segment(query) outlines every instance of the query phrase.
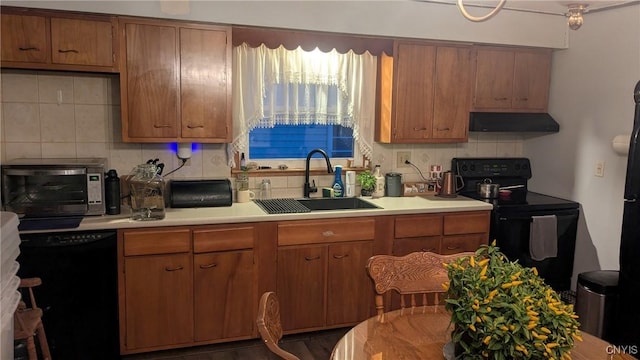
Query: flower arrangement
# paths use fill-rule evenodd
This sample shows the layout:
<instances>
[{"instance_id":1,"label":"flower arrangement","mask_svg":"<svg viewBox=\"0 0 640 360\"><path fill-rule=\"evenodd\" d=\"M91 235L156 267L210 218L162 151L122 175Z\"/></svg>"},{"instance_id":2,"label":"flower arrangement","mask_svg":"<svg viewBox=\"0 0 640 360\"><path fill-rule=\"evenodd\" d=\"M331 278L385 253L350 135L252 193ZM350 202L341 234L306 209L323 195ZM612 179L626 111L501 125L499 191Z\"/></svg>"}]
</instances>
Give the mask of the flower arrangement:
<instances>
[{"instance_id":1,"label":"flower arrangement","mask_svg":"<svg viewBox=\"0 0 640 360\"><path fill-rule=\"evenodd\" d=\"M572 305L565 304L556 292L539 277L535 268L525 268L516 262L509 262L495 245L495 240L492 245L484 245L475 252L475 256L464 257L444 266L448 269L449 282L443 284L447 292L446 309L450 312L455 328L452 334L452 341L457 347L456 355L458 359L570 359L570 351L573 347L574 339L582 341L578 328L579 324Z\"/></svg>"}]
</instances>

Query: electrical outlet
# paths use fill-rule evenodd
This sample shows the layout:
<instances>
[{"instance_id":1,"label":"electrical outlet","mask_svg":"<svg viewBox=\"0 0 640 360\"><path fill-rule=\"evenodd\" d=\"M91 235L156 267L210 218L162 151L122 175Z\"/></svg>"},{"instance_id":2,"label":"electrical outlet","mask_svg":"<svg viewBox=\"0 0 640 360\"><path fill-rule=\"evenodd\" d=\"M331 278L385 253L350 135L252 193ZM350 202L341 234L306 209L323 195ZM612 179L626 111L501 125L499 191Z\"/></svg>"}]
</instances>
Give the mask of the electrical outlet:
<instances>
[{"instance_id":1,"label":"electrical outlet","mask_svg":"<svg viewBox=\"0 0 640 360\"><path fill-rule=\"evenodd\" d=\"M411 165L404 163L407 161L411 162L411 152L409 151L398 151L397 154L397 164L396 164L398 168L403 167L408 167Z\"/></svg>"},{"instance_id":2,"label":"electrical outlet","mask_svg":"<svg viewBox=\"0 0 640 360\"><path fill-rule=\"evenodd\" d=\"M604 177L604 170L605 164L604 160L600 160L596 162L595 168L594 175L598 177Z\"/></svg>"}]
</instances>

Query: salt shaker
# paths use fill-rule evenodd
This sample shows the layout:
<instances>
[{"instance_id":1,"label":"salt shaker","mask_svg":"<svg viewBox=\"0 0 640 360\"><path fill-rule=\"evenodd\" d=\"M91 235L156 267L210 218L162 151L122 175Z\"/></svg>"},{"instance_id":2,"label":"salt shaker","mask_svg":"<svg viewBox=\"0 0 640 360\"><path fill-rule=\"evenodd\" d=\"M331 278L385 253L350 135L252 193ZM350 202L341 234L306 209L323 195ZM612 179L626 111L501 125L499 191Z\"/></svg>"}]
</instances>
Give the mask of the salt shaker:
<instances>
[{"instance_id":1,"label":"salt shaker","mask_svg":"<svg viewBox=\"0 0 640 360\"><path fill-rule=\"evenodd\" d=\"M263 179L260 185L260 199L270 199L271 197L271 183L269 179Z\"/></svg>"}]
</instances>

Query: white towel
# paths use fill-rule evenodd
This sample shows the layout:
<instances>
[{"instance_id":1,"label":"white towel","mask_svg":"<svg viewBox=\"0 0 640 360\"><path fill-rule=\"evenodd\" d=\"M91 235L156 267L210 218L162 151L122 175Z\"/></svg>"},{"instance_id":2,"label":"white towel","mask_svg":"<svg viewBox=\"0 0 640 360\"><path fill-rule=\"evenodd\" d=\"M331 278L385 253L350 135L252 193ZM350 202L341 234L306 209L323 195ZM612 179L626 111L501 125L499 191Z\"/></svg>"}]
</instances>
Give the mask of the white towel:
<instances>
[{"instance_id":1,"label":"white towel","mask_svg":"<svg viewBox=\"0 0 640 360\"><path fill-rule=\"evenodd\" d=\"M529 247L530 255L533 260L539 261L557 256L557 219L555 215L545 215L543 216L532 216L532 222L530 228Z\"/></svg>"}]
</instances>

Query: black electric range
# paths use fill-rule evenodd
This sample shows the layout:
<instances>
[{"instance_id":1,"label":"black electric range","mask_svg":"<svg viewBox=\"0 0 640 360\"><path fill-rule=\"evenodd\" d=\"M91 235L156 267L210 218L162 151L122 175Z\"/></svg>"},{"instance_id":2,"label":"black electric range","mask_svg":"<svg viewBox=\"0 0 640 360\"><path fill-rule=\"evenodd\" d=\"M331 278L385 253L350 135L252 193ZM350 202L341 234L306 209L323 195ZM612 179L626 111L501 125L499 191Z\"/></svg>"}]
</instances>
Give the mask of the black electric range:
<instances>
[{"instance_id":1,"label":"black electric range","mask_svg":"<svg viewBox=\"0 0 640 360\"><path fill-rule=\"evenodd\" d=\"M490 240L495 240L501 251L512 261L517 261L524 266L535 267L548 284L558 291L570 290L573 268L576 236L579 213L579 203L569 200L534 192L528 191L528 181L533 175L529 158L453 158L451 170L455 173L460 184L460 195L487 202L493 205L491 217ZM532 240L531 224L539 218L555 217L555 230L557 234L557 254L542 259L532 254L530 245ZM478 184L488 182L502 186L515 186L509 195L488 199L482 198L477 191Z\"/></svg>"}]
</instances>

